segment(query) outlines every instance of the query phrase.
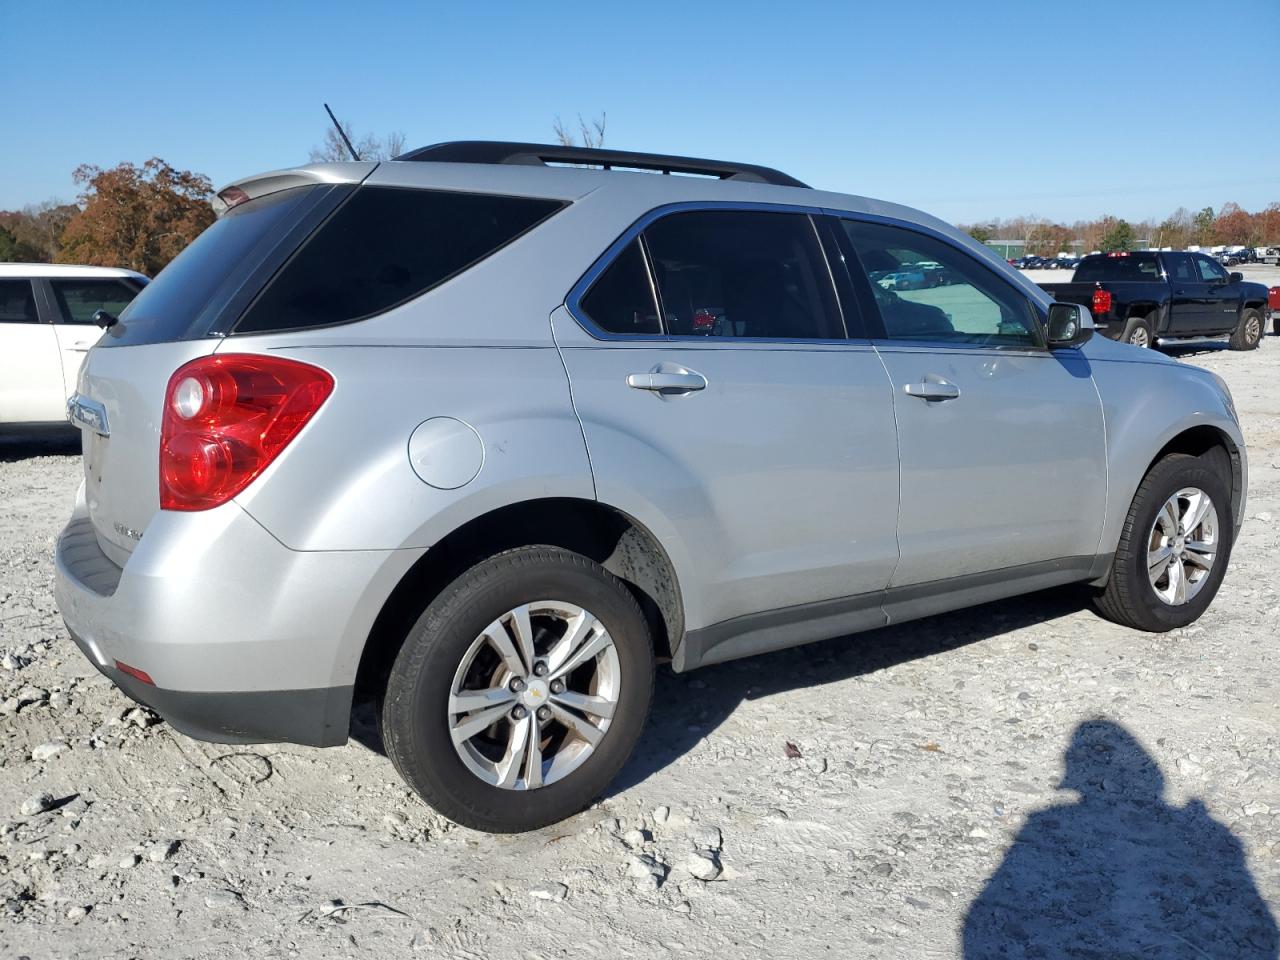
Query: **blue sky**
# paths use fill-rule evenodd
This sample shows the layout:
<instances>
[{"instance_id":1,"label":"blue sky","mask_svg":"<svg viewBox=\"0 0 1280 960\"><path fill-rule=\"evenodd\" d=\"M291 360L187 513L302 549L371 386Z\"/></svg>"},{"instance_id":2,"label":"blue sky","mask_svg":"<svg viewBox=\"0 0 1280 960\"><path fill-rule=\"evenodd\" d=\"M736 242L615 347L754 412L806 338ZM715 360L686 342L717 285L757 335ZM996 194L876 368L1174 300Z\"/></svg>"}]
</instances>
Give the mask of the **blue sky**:
<instances>
[{"instance_id":1,"label":"blue sky","mask_svg":"<svg viewBox=\"0 0 1280 960\"><path fill-rule=\"evenodd\" d=\"M552 118L608 113L608 146L751 161L775 166L817 186L912 204L956 222L1032 213L1067 220L1110 213L1135 219L1234 200L1252 211L1280 198L1280 93L1273 68L1280 53L1280 0L1161 2L899 0L895 3L567 3L487 4L276 2L72 3L55 0L0 0L6 67L0 107L0 209L76 194L70 171L82 162L107 166L157 155L176 166L208 174L217 186L248 173L301 163L325 132L324 100L361 132L403 131L410 146L454 139L550 140Z\"/></svg>"}]
</instances>

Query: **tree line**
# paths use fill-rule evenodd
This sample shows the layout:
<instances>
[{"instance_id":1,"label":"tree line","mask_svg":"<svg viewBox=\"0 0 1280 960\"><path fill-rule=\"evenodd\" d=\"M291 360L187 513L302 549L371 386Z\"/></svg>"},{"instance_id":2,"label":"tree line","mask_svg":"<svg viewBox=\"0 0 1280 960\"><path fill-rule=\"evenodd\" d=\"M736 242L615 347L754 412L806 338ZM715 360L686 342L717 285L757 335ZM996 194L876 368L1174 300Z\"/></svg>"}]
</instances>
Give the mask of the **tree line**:
<instances>
[{"instance_id":1,"label":"tree line","mask_svg":"<svg viewBox=\"0 0 1280 960\"><path fill-rule=\"evenodd\" d=\"M1073 245L1085 250L1117 251L1130 249L1140 241L1157 248L1185 249L1190 246L1280 246L1280 202L1274 202L1252 214L1233 202L1228 202L1216 211L1211 206L1195 211L1180 207L1166 219L1129 222L1121 218L1108 216L1066 224L1032 216L998 219L973 224L961 225L961 229L980 241L1023 241L1025 252L1045 256L1072 249Z\"/></svg>"}]
</instances>

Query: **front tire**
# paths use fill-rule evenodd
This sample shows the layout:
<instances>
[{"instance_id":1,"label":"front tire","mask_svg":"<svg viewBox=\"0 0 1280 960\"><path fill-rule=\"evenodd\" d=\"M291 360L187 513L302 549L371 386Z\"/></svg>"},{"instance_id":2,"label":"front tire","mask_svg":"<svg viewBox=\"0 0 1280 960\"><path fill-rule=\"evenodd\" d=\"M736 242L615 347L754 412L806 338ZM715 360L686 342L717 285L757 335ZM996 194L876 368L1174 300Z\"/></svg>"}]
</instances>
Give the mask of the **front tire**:
<instances>
[{"instance_id":1,"label":"front tire","mask_svg":"<svg viewBox=\"0 0 1280 960\"><path fill-rule=\"evenodd\" d=\"M1234 528L1230 497L1229 460L1219 451L1199 457L1171 453L1153 466L1138 488L1125 522L1107 586L1095 597L1095 606L1104 617L1125 626L1151 632L1163 632L1188 625L1201 617L1217 593L1229 561Z\"/></svg>"},{"instance_id":2,"label":"front tire","mask_svg":"<svg viewBox=\"0 0 1280 960\"><path fill-rule=\"evenodd\" d=\"M1232 334L1229 341L1229 349L1241 351L1256 349L1260 344L1263 334L1262 314L1255 308L1246 308L1242 313L1240 322Z\"/></svg>"},{"instance_id":3,"label":"front tire","mask_svg":"<svg viewBox=\"0 0 1280 960\"><path fill-rule=\"evenodd\" d=\"M496 833L524 832L554 823L585 809L607 787L632 753L645 723L652 697L654 658L649 627L637 603L624 584L588 558L558 547L538 546L512 550L481 562L454 581L429 605L410 630L392 668L382 706L382 732L388 756L405 781L432 807L461 825Z\"/></svg>"}]
</instances>

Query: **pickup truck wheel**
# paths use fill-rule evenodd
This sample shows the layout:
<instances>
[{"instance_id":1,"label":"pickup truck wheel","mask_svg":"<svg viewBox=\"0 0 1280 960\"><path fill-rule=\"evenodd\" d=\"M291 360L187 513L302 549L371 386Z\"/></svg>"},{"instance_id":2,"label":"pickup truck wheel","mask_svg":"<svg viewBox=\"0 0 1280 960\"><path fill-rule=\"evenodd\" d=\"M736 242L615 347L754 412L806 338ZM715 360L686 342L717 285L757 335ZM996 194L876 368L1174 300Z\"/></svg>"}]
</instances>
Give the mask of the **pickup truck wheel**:
<instances>
[{"instance_id":1,"label":"pickup truck wheel","mask_svg":"<svg viewBox=\"0 0 1280 960\"><path fill-rule=\"evenodd\" d=\"M1190 624L1201 616L1218 591L1230 556L1234 526L1231 508L1229 479L1223 475L1229 468L1225 456L1212 452L1201 457L1171 453L1152 467L1139 487L1125 521L1108 584L1095 599L1096 608L1106 618L1126 626L1152 632L1163 632Z\"/></svg>"},{"instance_id":2,"label":"pickup truck wheel","mask_svg":"<svg viewBox=\"0 0 1280 960\"><path fill-rule=\"evenodd\" d=\"M1260 344L1263 334L1262 317L1260 312L1255 308L1246 308L1242 313L1240 323L1230 337L1229 344L1230 349L1239 351L1256 349Z\"/></svg>"},{"instance_id":3,"label":"pickup truck wheel","mask_svg":"<svg viewBox=\"0 0 1280 960\"><path fill-rule=\"evenodd\" d=\"M1127 322L1121 337L1121 341L1143 348L1151 348L1154 342L1154 336L1152 326L1145 316L1132 316Z\"/></svg>"},{"instance_id":4,"label":"pickup truck wheel","mask_svg":"<svg viewBox=\"0 0 1280 960\"><path fill-rule=\"evenodd\" d=\"M430 603L409 632L391 670L382 707L381 727L387 754L405 781L431 806L459 824L493 833L509 833L537 829L575 814L594 801L618 773L638 741L648 713L653 688L654 660L650 631L639 605L623 583L588 558L556 547L534 546L505 552L473 566Z\"/></svg>"}]
</instances>

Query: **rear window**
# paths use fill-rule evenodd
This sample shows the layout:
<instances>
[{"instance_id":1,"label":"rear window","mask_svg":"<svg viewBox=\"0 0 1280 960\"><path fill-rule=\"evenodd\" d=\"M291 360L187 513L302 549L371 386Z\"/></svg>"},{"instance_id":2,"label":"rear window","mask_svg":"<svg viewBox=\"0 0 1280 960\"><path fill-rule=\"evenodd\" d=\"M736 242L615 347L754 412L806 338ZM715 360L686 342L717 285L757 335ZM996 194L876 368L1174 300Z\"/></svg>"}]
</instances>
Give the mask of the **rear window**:
<instances>
[{"instance_id":1,"label":"rear window","mask_svg":"<svg viewBox=\"0 0 1280 960\"><path fill-rule=\"evenodd\" d=\"M117 316L134 300L142 286L138 280L126 279L92 280L69 280L53 279L49 280L60 314L61 322L73 324L91 324L95 313L100 309Z\"/></svg>"},{"instance_id":2,"label":"rear window","mask_svg":"<svg viewBox=\"0 0 1280 960\"><path fill-rule=\"evenodd\" d=\"M119 330L104 342L118 346L179 340L189 336L203 336L213 331L219 314L279 242L282 236L324 188L305 186L270 194L233 208L217 220L157 275L119 316Z\"/></svg>"},{"instance_id":3,"label":"rear window","mask_svg":"<svg viewBox=\"0 0 1280 960\"><path fill-rule=\"evenodd\" d=\"M1073 280L1077 282L1120 281L1157 281L1162 279L1160 264L1155 254L1149 253L1139 253L1120 256L1101 255L1086 257L1077 268Z\"/></svg>"},{"instance_id":4,"label":"rear window","mask_svg":"<svg viewBox=\"0 0 1280 960\"><path fill-rule=\"evenodd\" d=\"M412 299L473 266L562 208L563 202L543 199L368 186L358 189L298 250L234 328L236 333L276 331L329 325L362 319Z\"/></svg>"}]
</instances>

